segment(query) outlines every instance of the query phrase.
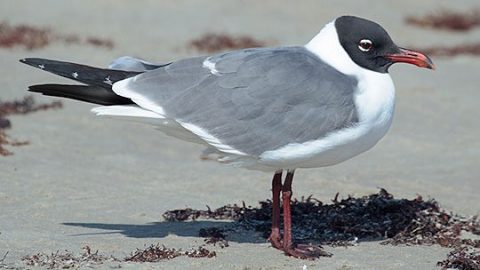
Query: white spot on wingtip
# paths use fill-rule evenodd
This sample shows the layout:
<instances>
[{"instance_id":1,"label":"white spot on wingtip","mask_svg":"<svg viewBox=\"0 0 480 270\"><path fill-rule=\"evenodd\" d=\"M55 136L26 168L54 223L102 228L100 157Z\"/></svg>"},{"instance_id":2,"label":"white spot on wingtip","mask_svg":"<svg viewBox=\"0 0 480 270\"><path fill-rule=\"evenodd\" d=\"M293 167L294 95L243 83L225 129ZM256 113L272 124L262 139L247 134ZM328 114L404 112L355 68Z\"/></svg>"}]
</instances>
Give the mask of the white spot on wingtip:
<instances>
[{"instance_id":1,"label":"white spot on wingtip","mask_svg":"<svg viewBox=\"0 0 480 270\"><path fill-rule=\"evenodd\" d=\"M103 82L110 85L113 85L113 83L108 75Z\"/></svg>"},{"instance_id":2,"label":"white spot on wingtip","mask_svg":"<svg viewBox=\"0 0 480 270\"><path fill-rule=\"evenodd\" d=\"M78 74L79 73L76 72L72 73L72 77L75 78L79 77L78 76Z\"/></svg>"},{"instance_id":3,"label":"white spot on wingtip","mask_svg":"<svg viewBox=\"0 0 480 270\"><path fill-rule=\"evenodd\" d=\"M212 63L208 57L205 61L204 59L203 66L204 68L208 68L212 74L217 75L219 75L220 74L218 70L215 67L216 63L213 62Z\"/></svg>"},{"instance_id":4,"label":"white spot on wingtip","mask_svg":"<svg viewBox=\"0 0 480 270\"><path fill-rule=\"evenodd\" d=\"M45 66L42 64L38 65L39 68L43 70L44 68L45 70Z\"/></svg>"}]
</instances>

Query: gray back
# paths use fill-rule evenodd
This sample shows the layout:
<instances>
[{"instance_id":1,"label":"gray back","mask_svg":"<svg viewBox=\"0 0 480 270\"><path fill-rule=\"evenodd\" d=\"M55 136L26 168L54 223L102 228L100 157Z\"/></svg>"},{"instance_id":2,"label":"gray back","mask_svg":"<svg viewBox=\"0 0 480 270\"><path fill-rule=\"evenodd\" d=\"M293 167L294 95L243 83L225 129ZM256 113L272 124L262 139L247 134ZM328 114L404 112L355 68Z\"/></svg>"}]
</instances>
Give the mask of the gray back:
<instances>
[{"instance_id":1,"label":"gray back","mask_svg":"<svg viewBox=\"0 0 480 270\"><path fill-rule=\"evenodd\" d=\"M174 62L169 65L140 75L130 82L129 89L139 94L163 108L167 117L198 126L217 138L221 142L249 155L257 156L266 151L277 149L290 143L299 143L319 139L336 130L355 124L358 120L353 97L357 82L354 78L339 72L302 47L270 48L248 49L216 55L207 59L214 64L218 74L212 74L208 68L203 67L204 57L193 58Z\"/></svg>"}]
</instances>

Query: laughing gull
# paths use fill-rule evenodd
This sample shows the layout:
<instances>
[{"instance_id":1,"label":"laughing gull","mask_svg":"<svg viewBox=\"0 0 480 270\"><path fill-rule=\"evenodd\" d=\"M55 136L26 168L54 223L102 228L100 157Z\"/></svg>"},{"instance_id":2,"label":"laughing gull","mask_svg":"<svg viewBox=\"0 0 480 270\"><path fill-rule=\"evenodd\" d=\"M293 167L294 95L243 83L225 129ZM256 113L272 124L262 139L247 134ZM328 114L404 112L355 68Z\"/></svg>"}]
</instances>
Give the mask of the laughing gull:
<instances>
[{"instance_id":1,"label":"laughing gull","mask_svg":"<svg viewBox=\"0 0 480 270\"><path fill-rule=\"evenodd\" d=\"M315 258L322 254L321 248L310 245L295 245L292 240L290 204L292 192L291 187L295 169L330 166L351 158L373 147L385 134L391 125L394 108L394 86L388 71L392 63L403 62L430 69L434 68L432 61L424 54L398 47L380 25L368 20L351 16L342 16L329 23L306 46L243 49L209 56L194 57L163 64L154 64L130 57L123 57L116 60L106 69L65 62L34 58L22 59L24 63L85 84L81 85L47 84L30 86L28 90L51 96L64 97L104 105L91 110L98 115L127 117L152 123L164 133L184 140L202 144L207 147L205 155L222 163L274 173L272 184L273 202L271 234L269 240L275 248L282 250L288 255L300 258ZM283 239L280 229L280 193L283 201ZM286 174L282 185L283 170Z\"/></svg>"}]
</instances>

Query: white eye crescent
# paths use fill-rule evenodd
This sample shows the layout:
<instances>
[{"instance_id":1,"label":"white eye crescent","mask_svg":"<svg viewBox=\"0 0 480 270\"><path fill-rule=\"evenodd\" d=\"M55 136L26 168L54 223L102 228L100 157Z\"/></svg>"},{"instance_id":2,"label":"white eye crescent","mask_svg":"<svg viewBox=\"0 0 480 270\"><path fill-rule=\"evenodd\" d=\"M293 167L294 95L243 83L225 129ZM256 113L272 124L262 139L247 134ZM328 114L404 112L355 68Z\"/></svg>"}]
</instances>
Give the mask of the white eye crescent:
<instances>
[{"instance_id":1,"label":"white eye crescent","mask_svg":"<svg viewBox=\"0 0 480 270\"><path fill-rule=\"evenodd\" d=\"M358 47L361 51L366 52L370 51L370 50L373 46L373 44L371 40L367 39L362 39L361 41L360 39L360 43L359 41Z\"/></svg>"}]
</instances>

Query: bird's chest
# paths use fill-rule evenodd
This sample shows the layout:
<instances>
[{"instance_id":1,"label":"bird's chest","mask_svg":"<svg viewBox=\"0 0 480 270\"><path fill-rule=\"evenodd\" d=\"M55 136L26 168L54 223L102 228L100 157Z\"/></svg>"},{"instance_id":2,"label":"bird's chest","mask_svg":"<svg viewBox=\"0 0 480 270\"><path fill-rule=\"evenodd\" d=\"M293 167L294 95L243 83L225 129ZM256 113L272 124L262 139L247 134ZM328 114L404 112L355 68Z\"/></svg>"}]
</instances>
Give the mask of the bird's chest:
<instances>
[{"instance_id":1,"label":"bird's chest","mask_svg":"<svg viewBox=\"0 0 480 270\"><path fill-rule=\"evenodd\" d=\"M393 83L390 76L387 74L376 74L373 76L367 76L362 80L359 81L355 95L355 104L360 124L362 124L373 127L380 127L391 122L393 114L395 102L394 103L395 95L395 91Z\"/></svg>"},{"instance_id":2,"label":"bird's chest","mask_svg":"<svg viewBox=\"0 0 480 270\"><path fill-rule=\"evenodd\" d=\"M312 167L327 166L339 163L349 159L372 148L386 133L391 125L393 117L395 102L395 91L393 83L389 75L376 77L374 79L368 78L360 82L355 97L355 103L359 120L357 124L350 128L333 133L325 139L314 155L300 167Z\"/></svg>"},{"instance_id":3,"label":"bird's chest","mask_svg":"<svg viewBox=\"0 0 480 270\"><path fill-rule=\"evenodd\" d=\"M359 122L350 127L335 131L320 139L298 144L293 144L269 155L268 158L264 158L262 162L278 168L305 168L329 166L342 162L370 149L385 135L391 124L393 116L394 106L394 98L395 92L393 84L388 74L375 74L375 76L362 78L357 87L354 100Z\"/></svg>"},{"instance_id":4,"label":"bird's chest","mask_svg":"<svg viewBox=\"0 0 480 270\"><path fill-rule=\"evenodd\" d=\"M375 145L387 132L391 125L393 118L395 103L395 89L392 81L388 73L381 76L377 76L372 78L368 78L360 82L355 97L355 101L359 122L357 126L353 128L358 135L347 143L352 150L352 154L356 155L369 149Z\"/></svg>"}]
</instances>

